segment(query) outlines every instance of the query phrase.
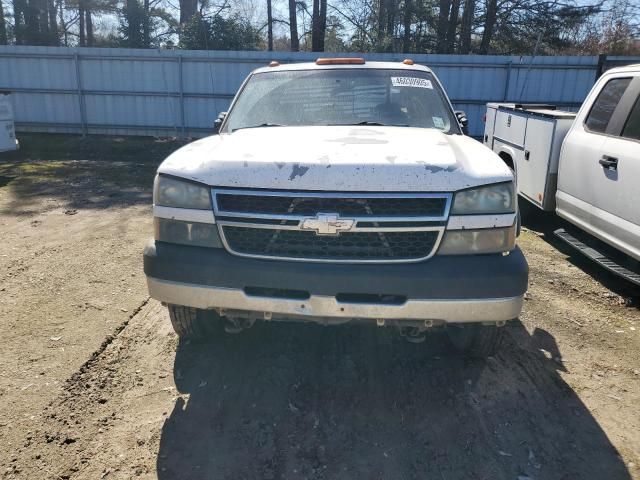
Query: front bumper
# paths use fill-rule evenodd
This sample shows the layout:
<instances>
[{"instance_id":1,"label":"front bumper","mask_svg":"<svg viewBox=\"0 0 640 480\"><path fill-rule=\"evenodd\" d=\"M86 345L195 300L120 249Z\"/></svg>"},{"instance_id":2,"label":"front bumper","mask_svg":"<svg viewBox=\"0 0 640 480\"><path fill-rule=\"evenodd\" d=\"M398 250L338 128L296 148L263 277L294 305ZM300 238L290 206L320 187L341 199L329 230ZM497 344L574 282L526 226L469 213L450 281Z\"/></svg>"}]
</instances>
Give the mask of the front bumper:
<instances>
[{"instance_id":1,"label":"front bumper","mask_svg":"<svg viewBox=\"0 0 640 480\"><path fill-rule=\"evenodd\" d=\"M205 309L255 312L259 318L268 319L289 316L310 319L431 320L437 322L499 322L517 318L521 310L528 279L528 265L518 247L508 255L437 256L427 261L418 263L366 265L292 262L251 259L234 256L222 249L184 246L151 241L144 250L144 267L151 297L163 302ZM309 295L303 299L262 296L246 293L245 289L255 288L303 291ZM399 296L407 299L399 304L339 301L344 295Z\"/></svg>"}]
</instances>

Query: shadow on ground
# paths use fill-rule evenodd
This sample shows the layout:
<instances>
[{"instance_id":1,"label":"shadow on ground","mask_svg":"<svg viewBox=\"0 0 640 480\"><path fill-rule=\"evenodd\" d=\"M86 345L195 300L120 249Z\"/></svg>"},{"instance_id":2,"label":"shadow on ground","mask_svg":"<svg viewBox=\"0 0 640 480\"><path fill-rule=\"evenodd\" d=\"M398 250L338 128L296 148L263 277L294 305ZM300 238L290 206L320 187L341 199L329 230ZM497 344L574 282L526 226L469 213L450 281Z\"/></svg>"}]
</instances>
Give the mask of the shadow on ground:
<instances>
[{"instance_id":1,"label":"shadow on ground","mask_svg":"<svg viewBox=\"0 0 640 480\"><path fill-rule=\"evenodd\" d=\"M151 190L155 171L162 160L184 143L150 138L125 138L121 137L30 134L21 136L21 151L0 153L0 188L8 189L11 195L9 200L0 213L12 215L28 215L42 213L42 199L50 200L48 208L59 206L74 210L87 208L99 209L151 203Z\"/></svg>"},{"instance_id":2,"label":"shadow on ground","mask_svg":"<svg viewBox=\"0 0 640 480\"><path fill-rule=\"evenodd\" d=\"M487 361L466 360L448 350L442 334L433 334L424 345L407 344L392 330L346 326L329 328L292 324L259 325L239 336L224 335L209 344L179 344L174 371L177 388L185 394L163 426L157 468L159 479L447 479L568 479L586 478L629 479L629 474L610 441L572 389L562 379L557 371L565 369L555 341L549 333L538 329L531 337L519 322L513 322L500 355Z\"/></svg>"}]
</instances>

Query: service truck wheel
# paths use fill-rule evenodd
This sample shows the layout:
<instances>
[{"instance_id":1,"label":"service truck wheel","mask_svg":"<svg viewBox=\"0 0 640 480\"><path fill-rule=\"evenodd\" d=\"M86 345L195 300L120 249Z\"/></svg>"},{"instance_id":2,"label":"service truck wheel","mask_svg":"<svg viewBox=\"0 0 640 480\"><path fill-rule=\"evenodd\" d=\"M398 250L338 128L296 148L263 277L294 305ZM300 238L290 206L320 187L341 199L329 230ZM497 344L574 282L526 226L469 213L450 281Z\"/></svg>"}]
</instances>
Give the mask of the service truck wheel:
<instances>
[{"instance_id":1,"label":"service truck wheel","mask_svg":"<svg viewBox=\"0 0 640 480\"><path fill-rule=\"evenodd\" d=\"M471 324L459 325L449 325L446 330L451 344L458 350L469 356L483 358L494 355L498 351L503 334L504 328L493 325Z\"/></svg>"},{"instance_id":2,"label":"service truck wheel","mask_svg":"<svg viewBox=\"0 0 640 480\"><path fill-rule=\"evenodd\" d=\"M180 338L199 339L203 339L210 338L220 331L222 323L220 317L216 312L209 310L204 310L188 307L176 305L168 305L169 316L174 330Z\"/></svg>"}]
</instances>

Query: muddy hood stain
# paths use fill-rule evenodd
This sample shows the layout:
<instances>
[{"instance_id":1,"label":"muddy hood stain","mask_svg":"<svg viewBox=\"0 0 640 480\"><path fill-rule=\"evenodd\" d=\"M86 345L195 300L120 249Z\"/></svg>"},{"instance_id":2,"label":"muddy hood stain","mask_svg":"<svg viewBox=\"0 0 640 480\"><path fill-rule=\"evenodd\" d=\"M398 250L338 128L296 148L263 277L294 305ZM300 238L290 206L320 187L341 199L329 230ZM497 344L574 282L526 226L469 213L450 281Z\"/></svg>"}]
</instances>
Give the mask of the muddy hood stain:
<instances>
[{"instance_id":1,"label":"muddy hood stain","mask_svg":"<svg viewBox=\"0 0 640 480\"><path fill-rule=\"evenodd\" d=\"M159 168L159 172L182 177L215 186L258 188L351 191L453 191L474 186L511 180L511 172L496 155L477 141L460 135L446 135L436 130L404 127L320 127L279 127L248 129L205 138L186 146L172 154Z\"/></svg>"}]
</instances>

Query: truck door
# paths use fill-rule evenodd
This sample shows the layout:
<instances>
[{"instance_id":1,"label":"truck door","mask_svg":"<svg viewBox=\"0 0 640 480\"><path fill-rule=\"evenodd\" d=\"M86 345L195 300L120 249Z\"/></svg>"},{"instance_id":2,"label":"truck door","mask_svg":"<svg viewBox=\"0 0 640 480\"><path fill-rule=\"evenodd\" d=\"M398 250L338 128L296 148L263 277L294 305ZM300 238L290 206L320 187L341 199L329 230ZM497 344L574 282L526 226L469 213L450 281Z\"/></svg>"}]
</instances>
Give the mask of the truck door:
<instances>
[{"instance_id":1,"label":"truck door","mask_svg":"<svg viewBox=\"0 0 640 480\"><path fill-rule=\"evenodd\" d=\"M586 100L564 142L561 151L558 175L558 187L556 195L557 213L583 229L599 236L594 230L592 223L594 207L597 201L596 192L599 188L603 188L604 174L600 161L604 153L603 148L613 124L612 120L632 80L632 76L628 75L618 78L605 75L600 81L600 88L594 88Z\"/></svg>"},{"instance_id":2,"label":"truck door","mask_svg":"<svg viewBox=\"0 0 640 480\"><path fill-rule=\"evenodd\" d=\"M603 144L598 166L593 173L594 197L592 224L594 229L598 230L599 237L640 261L640 94L640 71L632 82L622 100L624 107L620 109L618 117L612 119L613 127Z\"/></svg>"}]
</instances>

